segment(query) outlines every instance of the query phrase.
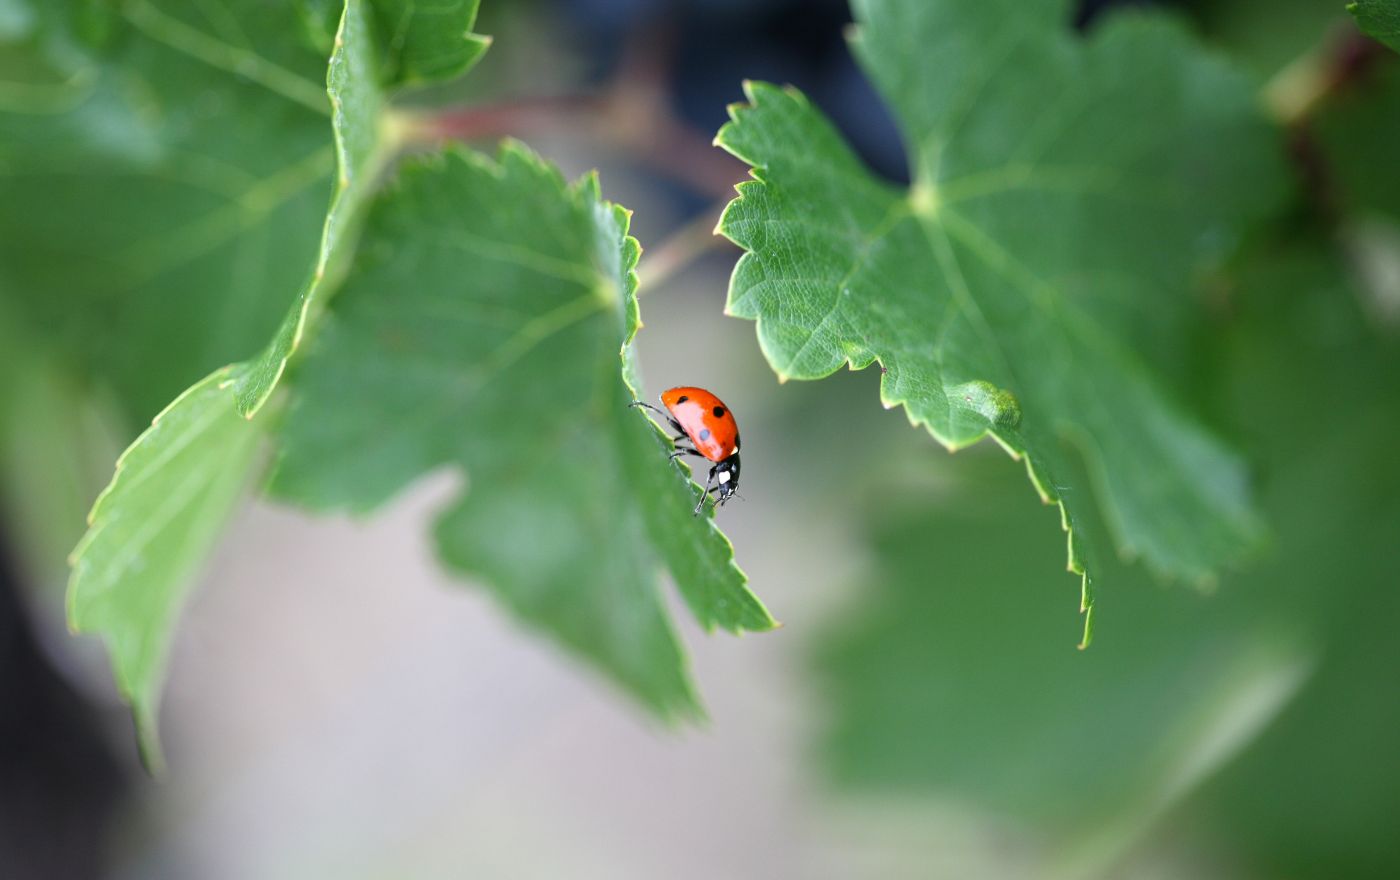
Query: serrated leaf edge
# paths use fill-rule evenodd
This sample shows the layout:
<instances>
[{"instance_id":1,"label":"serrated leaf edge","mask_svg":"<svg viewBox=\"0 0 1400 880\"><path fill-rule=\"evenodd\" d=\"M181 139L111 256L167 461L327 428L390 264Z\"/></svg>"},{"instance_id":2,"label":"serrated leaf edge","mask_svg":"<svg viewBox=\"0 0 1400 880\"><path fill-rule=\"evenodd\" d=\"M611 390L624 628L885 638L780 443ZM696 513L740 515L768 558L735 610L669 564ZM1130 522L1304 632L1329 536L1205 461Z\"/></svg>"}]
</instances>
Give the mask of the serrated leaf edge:
<instances>
[{"instance_id":1,"label":"serrated leaf edge","mask_svg":"<svg viewBox=\"0 0 1400 880\"><path fill-rule=\"evenodd\" d=\"M908 405L908 398L900 398L891 393L887 375L881 364L880 403L887 409L902 407L911 426L924 429L951 454L991 437L1012 459L1023 463L1028 476L1042 503L1059 507L1062 530L1066 533L1067 572L1081 576L1080 611L1084 618L1083 633L1078 648L1085 649L1093 642L1095 595L1093 580L1086 567L1078 529L1058 492L1038 471L1032 458L1011 433L1001 434L992 422L977 435L965 441L956 442L942 434L928 420L917 417ZM727 205L715 230L741 248L741 244L728 234L726 226L734 207L744 201L746 188L767 188L761 173L764 168L742 152L731 140L731 133L743 124L742 115L760 104L765 91L788 97L810 107L810 101L801 91L789 85L780 87L769 83L745 79L742 86L747 101L727 105L730 120L718 132L713 143L749 166L750 179L735 186L737 195ZM879 360L873 353L862 362L849 352L845 352L843 361L817 378L823 378L836 372L843 364L851 371L863 370ZM910 188L904 195L910 212L918 215L918 189ZM746 249L730 278L737 276L740 264L751 256ZM792 378L773 368L781 382ZM762 326L763 318L755 317L756 331Z\"/></svg>"}]
</instances>

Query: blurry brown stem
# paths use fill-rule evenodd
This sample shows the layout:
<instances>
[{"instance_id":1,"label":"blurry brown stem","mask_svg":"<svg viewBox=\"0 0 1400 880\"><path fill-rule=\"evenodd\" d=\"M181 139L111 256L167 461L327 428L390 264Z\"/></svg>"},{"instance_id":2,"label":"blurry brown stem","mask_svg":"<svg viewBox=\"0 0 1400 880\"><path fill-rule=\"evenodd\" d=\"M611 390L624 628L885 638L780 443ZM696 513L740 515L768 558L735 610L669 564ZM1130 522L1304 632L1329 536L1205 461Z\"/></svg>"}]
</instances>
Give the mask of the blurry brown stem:
<instances>
[{"instance_id":1,"label":"blurry brown stem","mask_svg":"<svg viewBox=\"0 0 1400 880\"><path fill-rule=\"evenodd\" d=\"M571 95L528 98L517 101L469 107L455 107L429 112L400 111L400 124L405 143L434 143L446 140L469 142L555 133L580 136L623 153L656 172L710 198L731 198L734 185L745 178L746 166L711 145L710 138L664 111L646 91L623 85L603 95Z\"/></svg>"},{"instance_id":2,"label":"blurry brown stem","mask_svg":"<svg viewBox=\"0 0 1400 880\"><path fill-rule=\"evenodd\" d=\"M406 144L446 140L473 141L546 134L579 136L618 151L658 173L708 197L727 200L733 196L733 186L745 178L747 166L712 145L710 135L689 125L672 111L669 95L669 65L673 50L673 33L664 26L636 30L610 83L602 92L528 98L497 104L426 111L401 111L399 130Z\"/></svg>"},{"instance_id":3,"label":"blurry brown stem","mask_svg":"<svg viewBox=\"0 0 1400 880\"><path fill-rule=\"evenodd\" d=\"M728 240L717 234L715 229L723 209L721 205L705 211L678 229L656 246L645 251L638 265L638 274L640 281L639 296L662 285L708 251L729 245Z\"/></svg>"},{"instance_id":4,"label":"blurry brown stem","mask_svg":"<svg viewBox=\"0 0 1400 880\"><path fill-rule=\"evenodd\" d=\"M581 120L598 113L603 101L597 96L585 94L530 97L508 102L465 107L452 107L421 113L410 111L403 113L412 141L456 140L465 142L498 139L505 136L517 136L555 129L567 129Z\"/></svg>"},{"instance_id":5,"label":"blurry brown stem","mask_svg":"<svg viewBox=\"0 0 1400 880\"><path fill-rule=\"evenodd\" d=\"M1320 43L1277 72L1265 85L1262 94L1264 102L1273 117L1285 125L1293 127L1305 124L1321 104L1361 78L1386 51L1380 44L1348 25L1333 31Z\"/></svg>"}]
</instances>

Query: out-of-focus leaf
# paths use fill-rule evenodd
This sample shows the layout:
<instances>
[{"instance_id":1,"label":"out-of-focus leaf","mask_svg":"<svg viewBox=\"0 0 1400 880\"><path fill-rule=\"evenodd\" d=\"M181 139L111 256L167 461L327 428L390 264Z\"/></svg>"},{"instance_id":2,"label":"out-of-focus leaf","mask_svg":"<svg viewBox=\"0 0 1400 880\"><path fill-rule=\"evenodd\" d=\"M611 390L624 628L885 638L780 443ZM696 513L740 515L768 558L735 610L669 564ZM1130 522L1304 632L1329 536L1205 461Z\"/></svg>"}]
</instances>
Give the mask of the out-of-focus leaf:
<instances>
[{"instance_id":1,"label":"out-of-focus leaf","mask_svg":"<svg viewBox=\"0 0 1400 880\"><path fill-rule=\"evenodd\" d=\"M283 323L261 356L220 370L191 388L164 412L165 421L141 436L123 456L111 484L94 509L90 529L75 554L68 601L74 629L102 634L110 646L119 686L133 708L149 760L158 761L155 719L166 649L191 577L231 509L254 461L252 438L265 429L244 424L268 399L316 306L315 298L336 280L361 207L367 199L387 146L381 142L381 94L367 8L362 0L346 0L326 78L337 171L329 212L322 214L322 242L312 268ZM140 0L120 7L143 41L195 57L226 75L233 71L253 78L266 93L254 110L272 112L267 103L296 97L290 73L265 56L249 34L267 25L255 6L226 9L204 21L209 34ZM234 259L232 268L212 262L188 269L210 285L227 280L217 273L260 272L262 267L306 266L306 253L247 252L239 244L221 258ZM235 214L238 232L268 239L294 231L272 225L269 216ZM263 140L276 141L283 135L276 129L227 132L238 148L255 154ZM168 243L179 255L180 237L191 229L174 227L151 234L152 255L163 261L170 257L159 245ZM147 509L160 500L147 487L185 498L156 517ZM146 187L170 169L163 163L132 178L131 187ZM229 207L220 207L208 216L225 217L197 235L219 240ZM199 101L182 93L169 110L189 114ZM231 309L241 309L244 279L233 278ZM124 75L140 76L143 68L128 59L113 68ZM214 322L206 311L189 316L203 326ZM122 337L123 345L140 347L143 335ZM146 287L160 289L163 274L144 279ZM203 157L195 163L210 174L217 164ZM129 203L111 215L115 229L121 212L136 211ZM324 120L312 115L322 139L327 135ZM281 47L287 34L280 32L266 42ZM206 131L210 148L226 146ZM296 217L311 230L316 224L307 216ZM160 64L169 66L163 50L155 51ZM315 177L323 175L322 160L316 159ZM294 286L281 286L282 302ZM116 172L99 166L110 179Z\"/></svg>"},{"instance_id":2,"label":"out-of-focus leaf","mask_svg":"<svg viewBox=\"0 0 1400 880\"><path fill-rule=\"evenodd\" d=\"M1318 114L1314 124L1331 184L1335 186L1340 210L1351 215L1369 212L1383 213L1400 219L1400 174L1396 174L1397 158L1400 153L1400 64L1389 64L1376 71L1374 75L1337 94Z\"/></svg>"},{"instance_id":3,"label":"out-of-focus leaf","mask_svg":"<svg viewBox=\"0 0 1400 880\"><path fill-rule=\"evenodd\" d=\"M124 0L110 5L62 2L33 5L34 25L24 39L0 47L0 58L28 59L48 71L46 83L27 81L0 89L0 271L35 325L91 377L118 389L133 423L144 421L193 380L264 345L312 263L334 161L327 122L326 61L285 38L295 22L289 6L240 0L215 5L153 0ZM110 16L103 39L93 46L83 21L96 10Z\"/></svg>"},{"instance_id":4,"label":"out-of-focus leaf","mask_svg":"<svg viewBox=\"0 0 1400 880\"><path fill-rule=\"evenodd\" d=\"M4 369L9 392L0 404L0 500L4 501L8 529L15 541L14 552L22 558L32 586L54 597L68 576L67 557L84 530L84 517L93 499L110 476L111 463L127 437L117 435L105 412L57 359L27 346L21 359L0 364Z\"/></svg>"},{"instance_id":5,"label":"out-of-focus leaf","mask_svg":"<svg viewBox=\"0 0 1400 880\"><path fill-rule=\"evenodd\" d=\"M490 38L471 32L477 16L480 0L441 0L427 5L416 0L371 0L381 44L384 48L383 78L391 84L412 84L433 82L460 75L477 62L490 45Z\"/></svg>"},{"instance_id":6,"label":"out-of-focus leaf","mask_svg":"<svg viewBox=\"0 0 1400 880\"><path fill-rule=\"evenodd\" d=\"M328 67L328 87L338 172L314 267L264 353L239 366L235 383L239 411L251 418L270 396L299 342L324 290L333 288L349 258L345 255L354 244L354 226L392 145L382 142L382 108L385 98L377 83L377 59L365 0L346 0Z\"/></svg>"},{"instance_id":7,"label":"out-of-focus leaf","mask_svg":"<svg viewBox=\"0 0 1400 880\"><path fill-rule=\"evenodd\" d=\"M1207 0L1188 4L1210 44L1227 49L1233 62L1246 65L1263 78L1271 78L1294 66L1301 68L1310 66L1316 53L1325 54L1335 39L1352 30L1343 3L1336 0Z\"/></svg>"},{"instance_id":8,"label":"out-of-focus leaf","mask_svg":"<svg viewBox=\"0 0 1400 880\"><path fill-rule=\"evenodd\" d=\"M1290 247L1253 263L1237 298L1240 313L1216 373L1234 378L1219 410L1229 412L1264 470L1271 517L1277 531L1273 561L1247 580L1255 600L1240 609L1243 615L1289 614L1295 631L1311 634L1320 648L1317 672L1279 720L1188 809L1206 832L1242 850L1259 866L1258 875L1321 880L1337 877L1385 877L1400 874L1400 840L1395 836L1393 816L1400 815L1400 762L1394 761L1394 732L1400 725L1400 691L1394 687L1394 670L1400 667L1400 596L1396 590L1395 546L1400 530L1400 472L1393 441L1400 429L1400 347L1394 334L1371 327L1357 307L1358 296L1335 255L1290 243ZM1327 419L1298 406L1298 401L1324 401Z\"/></svg>"},{"instance_id":9,"label":"out-of-focus leaf","mask_svg":"<svg viewBox=\"0 0 1400 880\"><path fill-rule=\"evenodd\" d=\"M453 78L465 72L479 60L491 43L491 38L472 32L480 4L479 0L440 0L427 4L412 0L368 0L377 45L381 46L379 73L380 81L389 86L424 84ZM340 16L341 0L295 0L313 45L330 49Z\"/></svg>"},{"instance_id":10,"label":"out-of-focus leaf","mask_svg":"<svg viewBox=\"0 0 1400 880\"><path fill-rule=\"evenodd\" d=\"M1355 18L1363 31L1400 53L1400 0L1357 0L1347 5L1347 9Z\"/></svg>"},{"instance_id":11,"label":"out-of-focus leaf","mask_svg":"<svg viewBox=\"0 0 1400 880\"><path fill-rule=\"evenodd\" d=\"M1400 862L1390 825L1400 803L1400 766L1389 760L1400 700L1392 684L1400 606L1394 597L1393 537L1400 531L1400 473L1389 447L1400 426L1400 352L1362 322L1337 262L1320 249L1304 247L1261 258L1233 299L1234 317L1210 372L1230 378L1217 406L1265 467L1263 502L1279 534L1259 571L1230 577L1213 597L1161 590L1131 571L1114 571L1113 618L1090 653L1064 652L1054 636L1058 610L1040 572L1058 550L1037 522L1045 516L1014 498L1008 479L962 474L963 488L937 506L896 493L882 497L873 590L862 593L860 610L830 641L819 659L837 713L825 744L836 776L852 787L936 792L1017 817L1042 834L1071 877L1126 856L1168 812L1193 842L1208 841L1209 851L1256 863L1259 876L1388 876ZM1298 400L1326 400L1330 418L1319 419Z\"/></svg>"},{"instance_id":12,"label":"out-of-focus leaf","mask_svg":"<svg viewBox=\"0 0 1400 880\"><path fill-rule=\"evenodd\" d=\"M251 417L271 393L304 332L324 289L334 289L354 242L353 228L389 153L397 147L391 136L386 143L384 108L387 98L383 86L440 80L465 72L489 48L490 39L470 32L477 14L478 0L458 0L421 7L413 0L347 0L333 44L328 79L339 170L315 268L264 354L242 366L236 384L240 411Z\"/></svg>"},{"instance_id":13,"label":"out-of-focus leaf","mask_svg":"<svg viewBox=\"0 0 1400 880\"><path fill-rule=\"evenodd\" d=\"M1167 573L1199 580L1257 543L1261 533L1240 462L1173 400L1153 367L1179 359L1196 312L1191 291L1196 274L1232 249L1244 229L1274 205L1281 173L1276 138L1259 118L1250 82L1198 48L1183 30L1165 19L1138 15L1109 18L1084 42L1068 32L1065 4L873 0L854 4L860 26L852 46L901 122L910 152L914 184L905 192L874 178L802 95L759 84L748 86L750 105L736 107L718 142L755 168L722 221L721 231L748 251L734 271L728 309L736 316L756 319L761 347L781 378L820 378L843 366L883 365L882 397L953 450L990 435L1026 464L1043 499L1061 504L1073 571L1085 571L1075 524L1088 504L1088 485L1075 479L1074 445L1087 461L1118 547ZM1093 601L1086 573L1083 605Z\"/></svg>"},{"instance_id":14,"label":"out-of-focus leaf","mask_svg":"<svg viewBox=\"0 0 1400 880\"><path fill-rule=\"evenodd\" d=\"M268 346L235 377L238 406L251 416L270 395L321 291L334 283L336 251L352 242L354 219L388 151L381 111L387 86L454 76L480 56L490 41L469 32L476 16L476 0L423 5L401 0L360 0L306 7L242 0L212 5L153 0L124 0L99 7L74 0L30 8L0 47L0 147L0 262L42 326L58 337L91 374L116 385L139 420L203 373ZM333 27L328 88L326 59L291 38L314 16ZM325 115L332 115L335 143L332 151ZM279 329L276 318L296 299Z\"/></svg>"},{"instance_id":15,"label":"out-of-focus leaf","mask_svg":"<svg viewBox=\"0 0 1400 880\"><path fill-rule=\"evenodd\" d=\"M1393 326L1400 325L1400 175L1396 172L1400 146L1400 63L1391 62L1334 95L1311 121L1319 151L1320 166L1325 169L1324 194L1338 215L1339 236L1347 250L1365 302L1375 317Z\"/></svg>"},{"instance_id":16,"label":"out-of-focus leaf","mask_svg":"<svg viewBox=\"0 0 1400 880\"><path fill-rule=\"evenodd\" d=\"M656 571L666 566L701 624L734 630L770 628L773 623L732 562L732 549L708 517L692 518L697 489L668 460L664 435L628 403L634 396L622 372L637 321L633 268L639 248L627 234L627 213L600 200L595 179L568 187L557 172L522 147L508 146L496 162L476 154L456 152L411 162L371 213L359 258L296 377L273 490L283 497L322 509L370 510L424 473L448 464L465 470L469 489L436 523L439 550L449 565L484 580L514 612L595 662L665 716L697 709L682 656L656 593Z\"/></svg>"},{"instance_id":17,"label":"out-of-focus leaf","mask_svg":"<svg viewBox=\"0 0 1400 880\"><path fill-rule=\"evenodd\" d=\"M119 690L132 706L146 761L158 766L157 707L170 640L193 577L212 546L247 480L266 422L243 420L230 403L231 369L225 368L211 375L179 396L119 458L113 482L97 501L89 516L90 528L73 553L68 599L69 621L73 631L100 634L108 646Z\"/></svg>"}]
</instances>

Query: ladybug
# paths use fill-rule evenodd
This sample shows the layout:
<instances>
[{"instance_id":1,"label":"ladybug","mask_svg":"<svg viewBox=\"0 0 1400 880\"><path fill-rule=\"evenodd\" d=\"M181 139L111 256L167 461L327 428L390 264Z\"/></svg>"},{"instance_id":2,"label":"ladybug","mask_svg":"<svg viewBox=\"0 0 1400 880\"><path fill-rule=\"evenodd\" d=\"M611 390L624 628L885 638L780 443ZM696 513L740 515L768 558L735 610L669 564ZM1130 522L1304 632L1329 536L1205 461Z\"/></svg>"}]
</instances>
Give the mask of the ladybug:
<instances>
[{"instance_id":1,"label":"ladybug","mask_svg":"<svg viewBox=\"0 0 1400 880\"><path fill-rule=\"evenodd\" d=\"M696 387L676 387L663 392L660 397L666 411L641 401L633 401L630 406L647 408L663 416L678 433L674 441L689 440L691 446L678 446L671 459L687 454L714 462L710 469L705 489L695 509L696 516L702 509L711 491L716 492L715 505L721 506L736 493L740 471L740 438L736 421L731 411L719 398L707 390Z\"/></svg>"}]
</instances>

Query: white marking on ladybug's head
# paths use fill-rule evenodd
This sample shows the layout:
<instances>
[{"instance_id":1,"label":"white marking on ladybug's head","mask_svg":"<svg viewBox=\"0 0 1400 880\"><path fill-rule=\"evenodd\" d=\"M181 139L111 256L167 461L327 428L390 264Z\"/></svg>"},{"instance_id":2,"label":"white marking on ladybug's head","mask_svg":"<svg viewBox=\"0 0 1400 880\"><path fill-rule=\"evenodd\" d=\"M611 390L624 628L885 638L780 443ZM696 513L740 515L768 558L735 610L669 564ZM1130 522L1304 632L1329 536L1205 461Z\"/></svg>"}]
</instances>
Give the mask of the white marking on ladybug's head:
<instances>
[{"instance_id":1,"label":"white marking on ladybug's head","mask_svg":"<svg viewBox=\"0 0 1400 880\"><path fill-rule=\"evenodd\" d=\"M739 451L739 447L737 445L733 448L732 448L729 454L731 456L735 454Z\"/></svg>"},{"instance_id":2,"label":"white marking on ladybug's head","mask_svg":"<svg viewBox=\"0 0 1400 880\"><path fill-rule=\"evenodd\" d=\"M731 478L731 473L728 471L723 471L718 475L718 479L721 484L729 482Z\"/></svg>"}]
</instances>

